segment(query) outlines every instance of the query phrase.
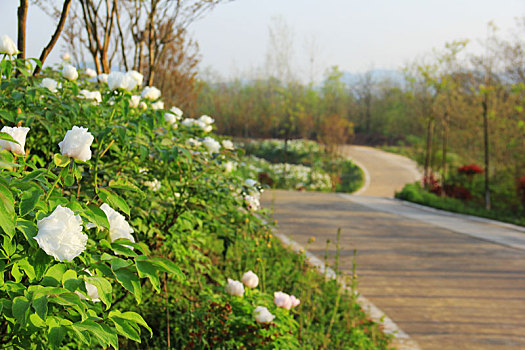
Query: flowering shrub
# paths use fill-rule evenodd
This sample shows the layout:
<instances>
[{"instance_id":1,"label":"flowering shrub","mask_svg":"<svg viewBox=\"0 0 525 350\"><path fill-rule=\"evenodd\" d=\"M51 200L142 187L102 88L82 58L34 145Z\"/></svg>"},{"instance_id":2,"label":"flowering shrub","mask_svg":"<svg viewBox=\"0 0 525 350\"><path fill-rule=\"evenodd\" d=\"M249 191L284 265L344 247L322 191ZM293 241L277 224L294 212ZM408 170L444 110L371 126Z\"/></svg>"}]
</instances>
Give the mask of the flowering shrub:
<instances>
[{"instance_id":1,"label":"flowering shrub","mask_svg":"<svg viewBox=\"0 0 525 350\"><path fill-rule=\"evenodd\" d=\"M480 174L484 172L484 170L479 166L475 164L468 164L470 165L465 165L458 168L458 172L459 174L470 175Z\"/></svg>"},{"instance_id":2,"label":"flowering shrub","mask_svg":"<svg viewBox=\"0 0 525 350\"><path fill-rule=\"evenodd\" d=\"M247 245L261 241L268 228L258 216L261 187L258 181L244 181L235 165L240 163L233 143L210 134L214 121L210 116L180 120L183 113L177 108L164 110L160 91L153 87L142 88L142 78L137 72L113 73L91 82L92 74L67 65L56 70L45 69L43 78L26 78L26 62L5 56L0 63L0 121L5 128L0 134L0 338L3 346L17 348L136 348L139 342L141 348L188 348L213 347L236 348L242 345L251 348L300 348L296 318L303 304L294 309L279 308L272 302L273 293L279 290L291 292L292 285L265 290L269 279L251 257L243 259L244 272L232 273L238 249L255 254ZM226 278L232 278L231 287L225 288ZM290 297L291 305L298 305L298 299ZM18 67L22 75L13 74Z\"/></svg>"}]
</instances>

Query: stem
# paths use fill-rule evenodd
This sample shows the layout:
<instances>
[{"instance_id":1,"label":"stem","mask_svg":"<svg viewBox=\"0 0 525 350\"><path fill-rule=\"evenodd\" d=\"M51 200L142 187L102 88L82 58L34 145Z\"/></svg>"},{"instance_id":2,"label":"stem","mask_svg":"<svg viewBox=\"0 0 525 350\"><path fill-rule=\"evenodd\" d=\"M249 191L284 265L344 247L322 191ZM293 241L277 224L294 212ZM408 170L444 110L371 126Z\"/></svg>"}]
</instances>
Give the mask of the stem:
<instances>
[{"instance_id":1,"label":"stem","mask_svg":"<svg viewBox=\"0 0 525 350\"><path fill-rule=\"evenodd\" d=\"M47 202L49 198L53 191L60 179L60 175L61 174L57 175L57 179L56 179L47 195L46 194L45 201Z\"/></svg>"}]
</instances>

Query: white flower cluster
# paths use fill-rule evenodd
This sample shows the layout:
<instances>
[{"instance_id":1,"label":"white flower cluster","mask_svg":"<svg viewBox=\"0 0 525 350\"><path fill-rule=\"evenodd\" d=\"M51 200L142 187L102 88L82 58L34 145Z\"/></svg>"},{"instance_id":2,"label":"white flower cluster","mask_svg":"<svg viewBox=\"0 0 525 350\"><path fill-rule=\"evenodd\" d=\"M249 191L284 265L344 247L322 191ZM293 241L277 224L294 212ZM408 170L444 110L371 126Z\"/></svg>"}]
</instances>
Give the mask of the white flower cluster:
<instances>
[{"instance_id":1,"label":"white flower cluster","mask_svg":"<svg viewBox=\"0 0 525 350\"><path fill-rule=\"evenodd\" d=\"M25 153L24 149L26 136L30 129L27 127L12 127L4 126L0 131L9 134L14 140L18 142L18 144L8 141L0 140L0 149L5 149L19 155L24 155Z\"/></svg>"},{"instance_id":2,"label":"white flower cluster","mask_svg":"<svg viewBox=\"0 0 525 350\"><path fill-rule=\"evenodd\" d=\"M241 297L244 295L245 291L244 287L250 288L252 289L257 287L259 282L258 276L253 271L248 271L241 278L242 283L238 281L228 278L228 282L225 288L226 292L231 295ZM300 304L300 300L294 296L279 291L274 293L274 303L277 307L281 307L289 310L292 308L296 307ZM267 323L272 322L275 317L268 309L267 307L261 306L257 306L254 310L254 317L257 323Z\"/></svg>"},{"instance_id":3,"label":"white flower cluster","mask_svg":"<svg viewBox=\"0 0 525 350\"><path fill-rule=\"evenodd\" d=\"M141 85L143 81L143 76L139 72L133 71L126 72L126 73L115 71L106 76L99 76L99 80L107 83L109 90L123 89L129 91L133 90L137 86Z\"/></svg>"},{"instance_id":4,"label":"white flower cluster","mask_svg":"<svg viewBox=\"0 0 525 350\"><path fill-rule=\"evenodd\" d=\"M206 115L202 115L199 119L187 118L184 119L181 123L183 126L188 127L198 127L205 132L209 132L213 129L212 124L214 123L214 119Z\"/></svg>"},{"instance_id":5,"label":"white flower cluster","mask_svg":"<svg viewBox=\"0 0 525 350\"><path fill-rule=\"evenodd\" d=\"M102 102L102 97L100 92L98 91L91 91L84 89L83 89L79 91L81 98L83 98L87 100L92 100L94 104L98 104Z\"/></svg>"},{"instance_id":6,"label":"white flower cluster","mask_svg":"<svg viewBox=\"0 0 525 350\"><path fill-rule=\"evenodd\" d=\"M55 93L57 92L57 88L58 84L56 80L49 78L44 78L41 83L40 86L46 88L52 92Z\"/></svg>"}]
</instances>

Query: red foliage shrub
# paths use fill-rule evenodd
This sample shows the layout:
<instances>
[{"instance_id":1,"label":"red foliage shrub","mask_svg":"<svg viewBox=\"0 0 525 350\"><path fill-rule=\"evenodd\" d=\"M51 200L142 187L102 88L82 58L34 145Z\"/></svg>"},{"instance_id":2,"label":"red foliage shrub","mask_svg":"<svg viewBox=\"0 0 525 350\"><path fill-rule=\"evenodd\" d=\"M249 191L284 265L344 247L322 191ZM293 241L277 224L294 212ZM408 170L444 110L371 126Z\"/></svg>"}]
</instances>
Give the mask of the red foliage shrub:
<instances>
[{"instance_id":1,"label":"red foliage shrub","mask_svg":"<svg viewBox=\"0 0 525 350\"><path fill-rule=\"evenodd\" d=\"M466 201L467 201L473 198L469 190L463 187L456 185L452 184L454 185L445 185L444 187L444 191L447 196L450 197Z\"/></svg>"},{"instance_id":2,"label":"red foliage shrub","mask_svg":"<svg viewBox=\"0 0 525 350\"><path fill-rule=\"evenodd\" d=\"M523 176L517 180L517 190L518 194L521 196L521 200L525 205L525 176Z\"/></svg>"},{"instance_id":3,"label":"red foliage shrub","mask_svg":"<svg viewBox=\"0 0 525 350\"><path fill-rule=\"evenodd\" d=\"M471 175L480 174L484 172L483 168L475 164L468 164L470 165L465 165L459 168L458 169L458 173L467 175Z\"/></svg>"},{"instance_id":4,"label":"red foliage shrub","mask_svg":"<svg viewBox=\"0 0 525 350\"><path fill-rule=\"evenodd\" d=\"M437 195L441 195L442 189L440 184L438 180L436 180L432 174L423 178L423 184L424 188L428 190L428 191Z\"/></svg>"}]
</instances>

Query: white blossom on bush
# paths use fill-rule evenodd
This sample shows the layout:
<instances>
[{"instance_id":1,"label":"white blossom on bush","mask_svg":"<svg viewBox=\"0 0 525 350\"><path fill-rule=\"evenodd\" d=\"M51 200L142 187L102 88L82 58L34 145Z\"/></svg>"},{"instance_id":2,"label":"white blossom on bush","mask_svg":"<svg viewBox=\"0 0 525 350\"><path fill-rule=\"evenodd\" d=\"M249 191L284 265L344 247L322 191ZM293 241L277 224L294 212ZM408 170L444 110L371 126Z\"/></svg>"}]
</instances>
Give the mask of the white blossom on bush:
<instances>
[{"instance_id":1,"label":"white blossom on bush","mask_svg":"<svg viewBox=\"0 0 525 350\"><path fill-rule=\"evenodd\" d=\"M175 115L171 113L167 112L166 114L165 112L164 118L167 124L171 125L175 127L176 127L176 123L177 119L176 115Z\"/></svg>"},{"instance_id":2,"label":"white blossom on bush","mask_svg":"<svg viewBox=\"0 0 525 350\"><path fill-rule=\"evenodd\" d=\"M18 54L18 50L16 45L11 38L7 35L4 35L0 36L0 53L4 54L13 55Z\"/></svg>"},{"instance_id":3,"label":"white blossom on bush","mask_svg":"<svg viewBox=\"0 0 525 350\"><path fill-rule=\"evenodd\" d=\"M85 281L85 286L87 294L87 297L78 291L76 291L76 293L81 299L85 300L89 300L93 302L100 302L100 300L97 288L94 285L90 283ZM90 271L85 269L84 271L88 273L91 277L93 275Z\"/></svg>"},{"instance_id":4,"label":"white blossom on bush","mask_svg":"<svg viewBox=\"0 0 525 350\"><path fill-rule=\"evenodd\" d=\"M275 317L273 314L271 314L267 308L263 306L257 306L254 311L254 317L257 323L268 323L272 321Z\"/></svg>"},{"instance_id":5,"label":"white blossom on bush","mask_svg":"<svg viewBox=\"0 0 525 350\"><path fill-rule=\"evenodd\" d=\"M130 107L137 108L139 105L141 97L137 95L132 95L129 102Z\"/></svg>"},{"instance_id":6,"label":"white blossom on bush","mask_svg":"<svg viewBox=\"0 0 525 350\"><path fill-rule=\"evenodd\" d=\"M58 205L54 211L47 217L37 222L38 232L34 238L40 247L49 255L60 261L70 261L83 252L86 248L88 236L82 232L82 221L79 215L75 215L71 209Z\"/></svg>"},{"instance_id":7,"label":"white blossom on bush","mask_svg":"<svg viewBox=\"0 0 525 350\"><path fill-rule=\"evenodd\" d=\"M228 278L228 283L225 288L226 292L231 295L236 296L240 296L242 297L244 293L244 287L242 283L238 281Z\"/></svg>"},{"instance_id":8,"label":"white blossom on bush","mask_svg":"<svg viewBox=\"0 0 525 350\"><path fill-rule=\"evenodd\" d=\"M0 131L9 134L13 139L20 144L17 144L13 142L2 140L0 140L0 149L5 149L19 155L24 155L25 153L24 149L26 137L28 132L31 129L27 127L12 127L4 126Z\"/></svg>"},{"instance_id":9,"label":"white blossom on bush","mask_svg":"<svg viewBox=\"0 0 525 350\"><path fill-rule=\"evenodd\" d=\"M274 292L274 302L277 307L281 307L286 309L289 310L292 306L292 300L288 294L283 292Z\"/></svg>"},{"instance_id":10,"label":"white blossom on bush","mask_svg":"<svg viewBox=\"0 0 525 350\"><path fill-rule=\"evenodd\" d=\"M152 102L151 108L155 110L164 109L164 102L162 101L158 101L153 103Z\"/></svg>"},{"instance_id":11,"label":"white blossom on bush","mask_svg":"<svg viewBox=\"0 0 525 350\"><path fill-rule=\"evenodd\" d=\"M190 138L186 140L186 144L192 146L198 147L202 144L201 143L200 141L193 138Z\"/></svg>"},{"instance_id":12,"label":"white blossom on bush","mask_svg":"<svg viewBox=\"0 0 525 350\"><path fill-rule=\"evenodd\" d=\"M108 204L104 203L99 208L104 211L108 219L110 228L109 237L112 242L118 239L124 238L130 240L131 242L135 242L134 237L130 234L134 232L134 231L126 220L124 216L112 208Z\"/></svg>"},{"instance_id":13,"label":"white blossom on bush","mask_svg":"<svg viewBox=\"0 0 525 350\"><path fill-rule=\"evenodd\" d=\"M98 91L91 91L84 89L82 90L79 91L79 92L83 98L84 98L87 100L91 100L95 102L97 104L101 102L102 102L102 97L100 92Z\"/></svg>"},{"instance_id":14,"label":"white blossom on bush","mask_svg":"<svg viewBox=\"0 0 525 350\"><path fill-rule=\"evenodd\" d=\"M144 185L148 187L153 191L157 191L160 190L161 186L161 182L156 179L156 178L151 181L146 181L145 180Z\"/></svg>"},{"instance_id":15,"label":"white blossom on bush","mask_svg":"<svg viewBox=\"0 0 525 350\"><path fill-rule=\"evenodd\" d=\"M107 81L108 87L111 91L115 90L119 88L129 91L134 89L137 84L136 80L129 75L125 73L119 72L111 72L108 76Z\"/></svg>"},{"instance_id":16,"label":"white blossom on bush","mask_svg":"<svg viewBox=\"0 0 525 350\"><path fill-rule=\"evenodd\" d=\"M230 173L234 170L235 166L235 163L231 161L227 161L222 164L224 169L226 173Z\"/></svg>"},{"instance_id":17,"label":"white blossom on bush","mask_svg":"<svg viewBox=\"0 0 525 350\"><path fill-rule=\"evenodd\" d=\"M83 161L90 160L92 155L90 147L94 139L93 135L89 132L87 128L75 126L74 125L72 129L67 131L65 136L63 140L58 144L63 155Z\"/></svg>"},{"instance_id":18,"label":"white blossom on bush","mask_svg":"<svg viewBox=\"0 0 525 350\"><path fill-rule=\"evenodd\" d=\"M233 142L229 140L222 140L222 145L224 149L229 150L233 150L234 148Z\"/></svg>"},{"instance_id":19,"label":"white blossom on bush","mask_svg":"<svg viewBox=\"0 0 525 350\"><path fill-rule=\"evenodd\" d=\"M57 81L53 79L49 78L44 78L41 83L40 86L46 88L52 92L55 93L57 92Z\"/></svg>"},{"instance_id":20,"label":"white blossom on bush","mask_svg":"<svg viewBox=\"0 0 525 350\"><path fill-rule=\"evenodd\" d=\"M161 91L155 87L150 87L148 86L143 89L141 96L142 98L152 100L157 100L161 95Z\"/></svg>"},{"instance_id":21,"label":"white blossom on bush","mask_svg":"<svg viewBox=\"0 0 525 350\"><path fill-rule=\"evenodd\" d=\"M182 117L183 113L183 111L179 108L175 106L171 108L170 111L172 113L176 116L177 120L178 120Z\"/></svg>"},{"instance_id":22,"label":"white blossom on bush","mask_svg":"<svg viewBox=\"0 0 525 350\"><path fill-rule=\"evenodd\" d=\"M100 73L102 74L99 74L97 78L100 83L108 83L108 76L109 78L108 74L104 73Z\"/></svg>"},{"instance_id":23,"label":"white blossom on bush","mask_svg":"<svg viewBox=\"0 0 525 350\"><path fill-rule=\"evenodd\" d=\"M219 152L221 147L220 143L211 137L205 137L202 142L202 143L208 151L208 152L213 153L217 153Z\"/></svg>"},{"instance_id":24,"label":"white blossom on bush","mask_svg":"<svg viewBox=\"0 0 525 350\"><path fill-rule=\"evenodd\" d=\"M97 73L94 69L90 68L86 68L85 73L88 77L93 78L97 77Z\"/></svg>"},{"instance_id":25,"label":"white blossom on bush","mask_svg":"<svg viewBox=\"0 0 525 350\"><path fill-rule=\"evenodd\" d=\"M197 121L195 119L191 118L186 118L180 123L184 126L187 127L191 127L195 125L196 125Z\"/></svg>"},{"instance_id":26,"label":"white blossom on bush","mask_svg":"<svg viewBox=\"0 0 525 350\"><path fill-rule=\"evenodd\" d=\"M143 82L143 78L144 78L142 74L134 70L131 70L126 73L128 76L136 82L136 85L141 86Z\"/></svg>"},{"instance_id":27,"label":"white blossom on bush","mask_svg":"<svg viewBox=\"0 0 525 350\"><path fill-rule=\"evenodd\" d=\"M212 131L212 125L201 121L196 121L196 123L195 123L199 128L205 132L209 132Z\"/></svg>"},{"instance_id":28,"label":"white blossom on bush","mask_svg":"<svg viewBox=\"0 0 525 350\"><path fill-rule=\"evenodd\" d=\"M253 272L251 270L247 272L242 276L241 280L244 285L249 288L256 288L259 282L258 276Z\"/></svg>"},{"instance_id":29,"label":"white blossom on bush","mask_svg":"<svg viewBox=\"0 0 525 350\"><path fill-rule=\"evenodd\" d=\"M77 69L73 66L69 64L66 64L63 68L62 73L63 77L67 79L68 80L73 81L77 79L78 78L78 74Z\"/></svg>"},{"instance_id":30,"label":"white blossom on bush","mask_svg":"<svg viewBox=\"0 0 525 350\"><path fill-rule=\"evenodd\" d=\"M198 121L207 125L213 124L214 123L214 119L207 115L202 115L198 120Z\"/></svg>"},{"instance_id":31,"label":"white blossom on bush","mask_svg":"<svg viewBox=\"0 0 525 350\"><path fill-rule=\"evenodd\" d=\"M71 57L69 52L66 52L61 56L64 61L69 61Z\"/></svg>"},{"instance_id":32,"label":"white blossom on bush","mask_svg":"<svg viewBox=\"0 0 525 350\"><path fill-rule=\"evenodd\" d=\"M299 305L300 303L300 299L297 298L293 295L290 296L291 302L291 307L293 308Z\"/></svg>"},{"instance_id":33,"label":"white blossom on bush","mask_svg":"<svg viewBox=\"0 0 525 350\"><path fill-rule=\"evenodd\" d=\"M253 195L245 195L244 198L246 205L247 209L251 211L256 211L260 209L260 199Z\"/></svg>"},{"instance_id":34,"label":"white blossom on bush","mask_svg":"<svg viewBox=\"0 0 525 350\"><path fill-rule=\"evenodd\" d=\"M250 188L255 188L255 186L257 183L257 181L253 179L246 179L245 182L245 186L249 187Z\"/></svg>"}]
</instances>

